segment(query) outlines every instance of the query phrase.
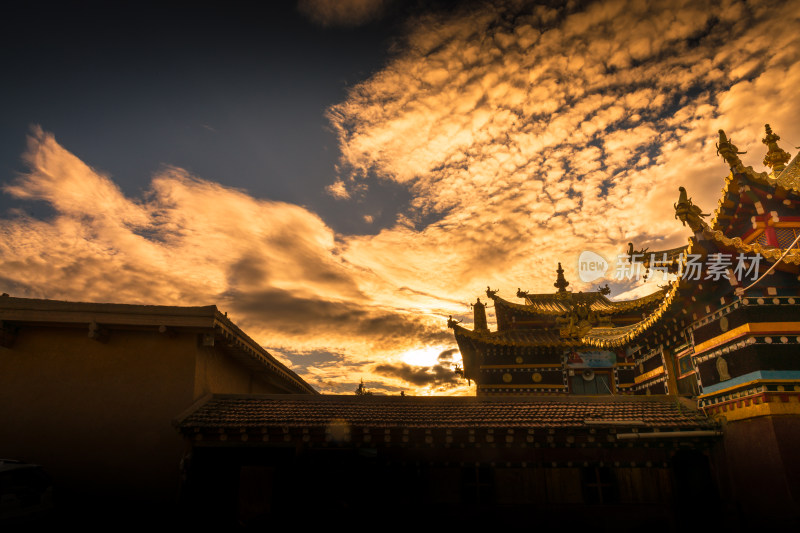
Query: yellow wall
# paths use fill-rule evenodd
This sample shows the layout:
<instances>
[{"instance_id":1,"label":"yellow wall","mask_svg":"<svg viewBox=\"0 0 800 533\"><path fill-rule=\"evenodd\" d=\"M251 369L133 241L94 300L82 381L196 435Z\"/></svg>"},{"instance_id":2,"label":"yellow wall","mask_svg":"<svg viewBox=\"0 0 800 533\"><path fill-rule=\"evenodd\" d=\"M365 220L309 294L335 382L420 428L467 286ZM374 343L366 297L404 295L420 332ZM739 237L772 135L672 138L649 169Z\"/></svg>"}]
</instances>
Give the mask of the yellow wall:
<instances>
[{"instance_id":1,"label":"yellow wall","mask_svg":"<svg viewBox=\"0 0 800 533\"><path fill-rule=\"evenodd\" d=\"M210 393L225 394L266 393L285 393L286 391L268 383L268 381L244 367L240 362L222 353L219 349L199 346L195 370L195 378L194 397L198 399Z\"/></svg>"},{"instance_id":2,"label":"yellow wall","mask_svg":"<svg viewBox=\"0 0 800 533\"><path fill-rule=\"evenodd\" d=\"M23 326L19 330L16 341L10 348L0 349L0 456L42 464L57 480L68 480L71 487L123 489L157 499L174 499L178 486L178 467L184 448L182 440L171 421L193 403L197 334L185 332L170 338L153 330L112 330L107 342L103 343L87 338L88 327L61 327Z\"/></svg>"}]
</instances>

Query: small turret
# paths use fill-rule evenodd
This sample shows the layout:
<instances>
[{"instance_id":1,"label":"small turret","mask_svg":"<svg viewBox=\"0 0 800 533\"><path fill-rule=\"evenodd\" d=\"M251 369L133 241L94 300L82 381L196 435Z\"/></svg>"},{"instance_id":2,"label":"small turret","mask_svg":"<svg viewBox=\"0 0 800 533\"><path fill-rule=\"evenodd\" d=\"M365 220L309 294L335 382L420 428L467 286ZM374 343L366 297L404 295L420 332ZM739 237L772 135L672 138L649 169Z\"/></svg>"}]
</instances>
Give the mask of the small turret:
<instances>
[{"instance_id":1,"label":"small turret","mask_svg":"<svg viewBox=\"0 0 800 533\"><path fill-rule=\"evenodd\" d=\"M485 304L481 303L479 297L474 305L473 303L474 319L474 331L479 331L488 332L488 328L486 315L485 308Z\"/></svg>"},{"instance_id":2,"label":"small turret","mask_svg":"<svg viewBox=\"0 0 800 533\"><path fill-rule=\"evenodd\" d=\"M566 280L564 276L564 271L559 261L557 271L557 279L553 286L558 289L557 293L566 293L566 287L570 284Z\"/></svg>"}]
</instances>

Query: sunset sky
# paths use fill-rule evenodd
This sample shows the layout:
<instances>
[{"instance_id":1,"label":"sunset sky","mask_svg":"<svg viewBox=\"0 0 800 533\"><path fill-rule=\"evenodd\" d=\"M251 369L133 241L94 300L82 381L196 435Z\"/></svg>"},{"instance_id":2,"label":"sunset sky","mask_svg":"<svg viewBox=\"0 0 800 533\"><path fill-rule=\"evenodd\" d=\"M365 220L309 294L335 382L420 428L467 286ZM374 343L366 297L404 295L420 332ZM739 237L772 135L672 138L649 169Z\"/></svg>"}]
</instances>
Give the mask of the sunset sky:
<instances>
[{"instance_id":1,"label":"sunset sky","mask_svg":"<svg viewBox=\"0 0 800 533\"><path fill-rule=\"evenodd\" d=\"M613 260L629 243L653 249L684 245L690 233L673 216L680 185L706 213L715 210L727 168L713 146L722 127L743 152L744 163L762 171L764 123L781 136L780 146L794 155L800 143L800 1L744 1L456 2L406 2L386 0L301 0L252 11L249 3L229 2L225 8L198 8L189 3L84 2L71 6L5 8L0 20L0 290L13 296L83 301L180 305L216 305L247 333L322 392L352 393L362 378L370 390L392 394L474 394L451 370L460 360L447 316L471 322L470 304L490 286L512 302L518 289L551 293L559 260L574 291L591 290L608 280L614 298L642 296L656 287L611 279L581 285L576 272L577 256L588 249Z\"/></svg>"}]
</instances>

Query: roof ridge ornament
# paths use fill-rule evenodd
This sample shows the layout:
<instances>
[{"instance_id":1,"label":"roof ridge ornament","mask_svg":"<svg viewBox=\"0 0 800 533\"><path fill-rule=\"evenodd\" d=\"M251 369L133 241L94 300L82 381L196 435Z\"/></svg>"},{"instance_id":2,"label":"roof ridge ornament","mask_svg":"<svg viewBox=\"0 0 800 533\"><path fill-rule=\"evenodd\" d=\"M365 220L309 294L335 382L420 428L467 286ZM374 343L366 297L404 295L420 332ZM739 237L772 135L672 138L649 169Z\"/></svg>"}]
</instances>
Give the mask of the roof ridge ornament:
<instances>
[{"instance_id":1,"label":"roof ridge ornament","mask_svg":"<svg viewBox=\"0 0 800 533\"><path fill-rule=\"evenodd\" d=\"M556 319L556 322L559 326L559 333L562 338L579 338L584 336L594 327L613 327L613 324L608 320L608 316L592 309L591 302L584 301L584 302L577 301L572 303L568 311Z\"/></svg>"},{"instance_id":2,"label":"roof ridge ornament","mask_svg":"<svg viewBox=\"0 0 800 533\"><path fill-rule=\"evenodd\" d=\"M680 194L678 202L674 204L675 214L675 218L681 220L684 226L689 225L692 230L696 233L702 230L707 225L702 219L702 217L708 217L710 214L703 214L701 208L693 204L691 198L689 198L685 188L679 187ZM721 136L725 134L721 133Z\"/></svg>"},{"instance_id":3,"label":"roof ridge ornament","mask_svg":"<svg viewBox=\"0 0 800 533\"><path fill-rule=\"evenodd\" d=\"M635 262L636 256L645 257L646 252L650 249L646 247L639 250L635 250L632 242L628 242L628 249L627 254L629 258L630 262Z\"/></svg>"},{"instance_id":4,"label":"roof ridge ornament","mask_svg":"<svg viewBox=\"0 0 800 533\"><path fill-rule=\"evenodd\" d=\"M564 275L564 271L559 261L557 271L557 279L553 286L558 289L557 293L567 293L566 287L569 286L569 282L565 279Z\"/></svg>"},{"instance_id":5,"label":"roof ridge ornament","mask_svg":"<svg viewBox=\"0 0 800 533\"><path fill-rule=\"evenodd\" d=\"M784 170L791 157L789 153L777 146L777 142L781 137L774 133L769 124L765 124L766 137L761 142L768 147L768 151L763 160L764 165L772 169L775 175Z\"/></svg>"},{"instance_id":6,"label":"roof ridge ornament","mask_svg":"<svg viewBox=\"0 0 800 533\"><path fill-rule=\"evenodd\" d=\"M738 155L746 154L747 152L738 151L738 148L732 143L732 139L728 139L724 131L721 129L718 131L719 135L719 142L716 146L718 155L722 156L732 170L739 172L744 172L744 167Z\"/></svg>"}]
</instances>

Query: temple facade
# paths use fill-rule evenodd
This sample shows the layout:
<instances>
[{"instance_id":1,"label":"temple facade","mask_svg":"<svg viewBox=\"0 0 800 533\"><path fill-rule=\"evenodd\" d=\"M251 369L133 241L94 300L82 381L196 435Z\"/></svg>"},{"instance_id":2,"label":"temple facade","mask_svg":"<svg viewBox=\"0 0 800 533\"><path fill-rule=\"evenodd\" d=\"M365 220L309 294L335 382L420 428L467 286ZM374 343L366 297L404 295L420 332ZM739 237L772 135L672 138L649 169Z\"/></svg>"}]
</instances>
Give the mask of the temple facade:
<instances>
[{"instance_id":1,"label":"temple facade","mask_svg":"<svg viewBox=\"0 0 800 533\"><path fill-rule=\"evenodd\" d=\"M765 162L772 172L758 172L742 165L737 148L721 130L718 152L730 166L718 208L709 220L681 186L675 217L694 231L687 246L655 252L635 251L631 243L626 257L631 269L641 270L645 276L661 272L670 276L664 288L648 296L630 301L610 301L607 287L588 293L570 291L560 263L553 293L533 294L517 290L524 303L509 302L487 288L487 295L494 305L498 330L488 330L485 305L479 299L474 305L474 326L471 331L451 319L450 324L463 357L465 377L476 382L478 395L507 394L681 394L695 396L711 413L741 397L763 398L769 392L800 393L800 359L792 356L800 345L800 282L798 277L800 222L797 207L800 201L799 162L777 146L778 137L767 124ZM764 410L734 401L724 409L730 418ZM744 409L734 416L728 411Z\"/></svg>"},{"instance_id":2,"label":"temple facade","mask_svg":"<svg viewBox=\"0 0 800 533\"><path fill-rule=\"evenodd\" d=\"M517 296L524 299L526 303L514 303L499 297L496 292L487 288L487 295L493 302L497 320L497 331L488 331L485 306L479 299L473 306L475 328L469 330L451 321L464 362L465 378L476 381L478 395L558 394L605 394L646 392L648 385L636 382L635 354L623 346L608 346L587 342L588 336L616 329L627 330L640 322L643 315L654 311L664 298L664 290L637 300L616 302L607 298L608 288L586 293L569 291L563 268L558 264L555 293L537 294L518 291Z\"/></svg>"},{"instance_id":3,"label":"temple facade","mask_svg":"<svg viewBox=\"0 0 800 533\"><path fill-rule=\"evenodd\" d=\"M767 124L763 142L767 147L764 163L770 171L758 172L742 163L739 150L721 129L716 150L730 168L716 211L707 213L693 203L685 188L680 187L674 217L694 232L686 246L662 251L635 250L631 243L625 256L627 266L649 276L663 272L667 280L662 289L646 297L628 301L609 301L606 288L586 293L570 292L560 263L553 293L533 294L517 291L522 303L508 302L487 288L487 295L494 304L498 330L488 329L485 305L479 299L474 305L474 326L471 331L451 319L450 324L463 357L465 377L476 382L478 396L534 394L564 395L676 395L696 401L698 409L724 426L723 451L717 464L734 498L743 497L742 507L783 517L788 513L800 514L800 462L790 450L800 439L800 217L800 163L777 145L779 138ZM758 484L766 489L757 491L747 489Z\"/></svg>"}]
</instances>

